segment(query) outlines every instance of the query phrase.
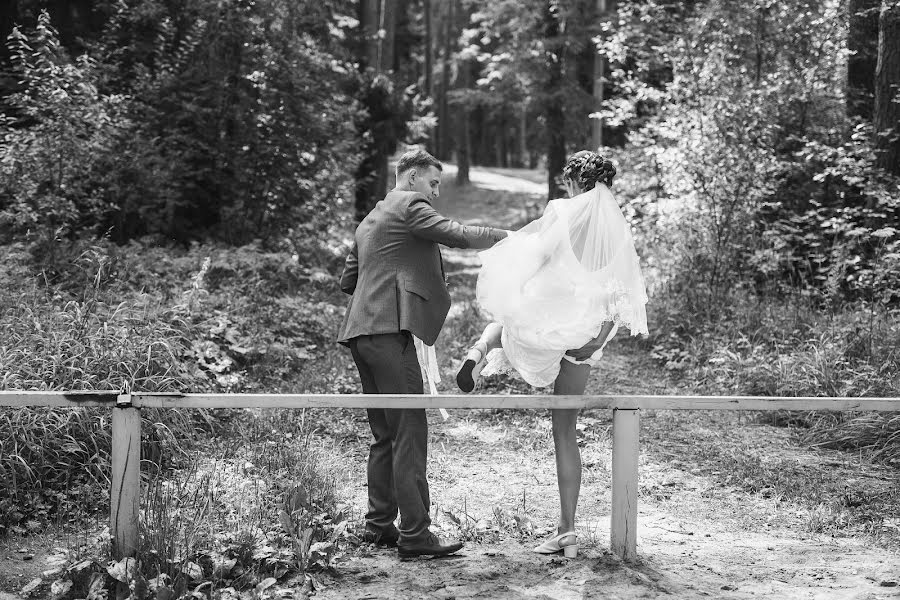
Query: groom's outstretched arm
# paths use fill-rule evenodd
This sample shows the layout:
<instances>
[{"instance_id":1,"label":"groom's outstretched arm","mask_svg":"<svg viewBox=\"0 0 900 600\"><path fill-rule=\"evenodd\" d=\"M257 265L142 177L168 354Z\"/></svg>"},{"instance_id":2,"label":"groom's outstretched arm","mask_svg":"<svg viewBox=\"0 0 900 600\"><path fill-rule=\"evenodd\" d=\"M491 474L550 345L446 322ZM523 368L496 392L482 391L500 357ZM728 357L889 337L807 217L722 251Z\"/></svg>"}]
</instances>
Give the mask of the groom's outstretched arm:
<instances>
[{"instance_id":1,"label":"groom's outstretched arm","mask_svg":"<svg viewBox=\"0 0 900 600\"><path fill-rule=\"evenodd\" d=\"M342 275L340 281L341 290L345 293L350 294L354 293L358 277L358 253L357 244L354 242L351 250L347 257Z\"/></svg>"},{"instance_id":2,"label":"groom's outstretched arm","mask_svg":"<svg viewBox=\"0 0 900 600\"><path fill-rule=\"evenodd\" d=\"M464 225L448 218L437 212L423 196L412 198L407 208L406 222L411 232L415 235L450 247L463 248L474 248L481 249L489 247L508 236L505 230L488 227Z\"/></svg>"}]
</instances>

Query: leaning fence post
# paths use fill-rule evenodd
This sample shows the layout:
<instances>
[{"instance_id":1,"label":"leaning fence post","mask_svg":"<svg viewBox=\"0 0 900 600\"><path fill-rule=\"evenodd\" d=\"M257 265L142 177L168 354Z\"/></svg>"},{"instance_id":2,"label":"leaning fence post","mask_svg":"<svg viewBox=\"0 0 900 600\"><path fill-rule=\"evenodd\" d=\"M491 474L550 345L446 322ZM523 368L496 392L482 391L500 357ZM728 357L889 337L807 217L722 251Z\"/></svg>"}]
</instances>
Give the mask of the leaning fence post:
<instances>
[{"instance_id":1,"label":"leaning fence post","mask_svg":"<svg viewBox=\"0 0 900 600\"><path fill-rule=\"evenodd\" d=\"M636 560L636 543L639 441L639 411L635 409L613 409L612 477L611 552L626 561Z\"/></svg>"},{"instance_id":2,"label":"leaning fence post","mask_svg":"<svg viewBox=\"0 0 900 600\"><path fill-rule=\"evenodd\" d=\"M140 467L140 455L141 423L140 410L132 406L130 390L126 389L125 393L118 396L116 405L113 409L112 421L110 519L113 557L117 559L134 555L138 546L139 523Z\"/></svg>"}]
</instances>

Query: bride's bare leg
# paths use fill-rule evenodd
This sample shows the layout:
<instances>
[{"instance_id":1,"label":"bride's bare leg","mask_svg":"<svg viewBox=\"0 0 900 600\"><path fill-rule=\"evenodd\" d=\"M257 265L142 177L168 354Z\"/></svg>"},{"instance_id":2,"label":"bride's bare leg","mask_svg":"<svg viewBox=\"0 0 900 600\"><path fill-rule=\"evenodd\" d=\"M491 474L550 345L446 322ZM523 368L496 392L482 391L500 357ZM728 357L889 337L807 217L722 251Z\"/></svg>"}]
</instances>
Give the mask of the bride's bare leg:
<instances>
[{"instance_id":1,"label":"bride's bare leg","mask_svg":"<svg viewBox=\"0 0 900 600\"><path fill-rule=\"evenodd\" d=\"M486 326L481 336L472 349L478 351L483 350L483 354L487 354L490 350L501 347L501 339L503 327L498 323L492 322Z\"/></svg>"},{"instance_id":2,"label":"bride's bare leg","mask_svg":"<svg viewBox=\"0 0 900 600\"><path fill-rule=\"evenodd\" d=\"M490 350L501 347L502 324L491 322L484 330L481 336L468 352L457 375L457 384L463 392L470 392L474 389L476 380L480 371L479 367Z\"/></svg>"},{"instance_id":3,"label":"bride's bare leg","mask_svg":"<svg viewBox=\"0 0 900 600\"><path fill-rule=\"evenodd\" d=\"M551 412L560 502L559 534L574 530L576 509L581 485L582 465L580 451L577 444L576 425L579 409L553 409ZM589 365L576 365L564 359L561 364L561 371L554 384L554 395L583 395L591 369Z\"/></svg>"}]
</instances>

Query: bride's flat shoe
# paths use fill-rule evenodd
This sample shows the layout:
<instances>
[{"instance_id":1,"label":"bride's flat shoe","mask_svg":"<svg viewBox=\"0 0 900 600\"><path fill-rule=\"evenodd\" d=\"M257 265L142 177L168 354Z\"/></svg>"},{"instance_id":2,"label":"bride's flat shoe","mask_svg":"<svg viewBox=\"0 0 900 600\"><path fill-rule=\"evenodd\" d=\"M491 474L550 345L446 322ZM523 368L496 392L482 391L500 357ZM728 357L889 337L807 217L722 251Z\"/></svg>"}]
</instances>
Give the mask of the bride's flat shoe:
<instances>
[{"instance_id":1,"label":"bride's flat shoe","mask_svg":"<svg viewBox=\"0 0 900 600\"><path fill-rule=\"evenodd\" d=\"M563 552L566 558L576 558L578 549L577 542L577 534L573 531L569 531L557 535L545 541L541 544L533 549L534 552L544 554L553 554Z\"/></svg>"},{"instance_id":2,"label":"bride's flat shoe","mask_svg":"<svg viewBox=\"0 0 900 600\"><path fill-rule=\"evenodd\" d=\"M483 351L479 344L469 350L464 361L457 374L456 378L457 384L461 391L468 393L473 392L477 380L484 365L484 361L486 356L486 347Z\"/></svg>"}]
</instances>

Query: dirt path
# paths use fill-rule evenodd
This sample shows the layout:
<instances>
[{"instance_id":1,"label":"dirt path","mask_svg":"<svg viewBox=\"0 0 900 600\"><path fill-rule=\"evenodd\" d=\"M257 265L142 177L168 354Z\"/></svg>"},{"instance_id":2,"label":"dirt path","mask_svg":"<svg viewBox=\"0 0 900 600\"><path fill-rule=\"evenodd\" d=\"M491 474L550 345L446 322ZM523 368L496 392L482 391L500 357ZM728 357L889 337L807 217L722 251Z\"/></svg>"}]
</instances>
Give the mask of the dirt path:
<instances>
[{"instance_id":1,"label":"dirt path","mask_svg":"<svg viewBox=\"0 0 900 600\"><path fill-rule=\"evenodd\" d=\"M799 465L838 482L843 478L874 489L896 492L896 472L856 463L844 454L811 451L797 446L786 429L756 424L741 414L650 412L642 416L638 532L639 563L625 566L608 554L611 417L607 411L587 411L579 418L584 471L577 529L583 548L577 559L548 558L529 551L555 524L558 503L549 416L545 411L455 411L446 421L433 411L429 463L435 528L468 541L460 555L444 559L399 561L395 552L366 546L339 563L340 579L324 578L317 597L325 599L426 598L843 598L866 599L900 598L900 554L872 546L873 535L829 535L826 517L762 489L750 492L730 483L751 457L777 470L782 465ZM446 184L440 209L463 221L511 226L520 221L527 202L540 201L545 187L539 174L525 179L503 173L472 170L473 187L461 190ZM474 252L444 251L455 305L438 345L445 382L441 389L450 391L456 356L485 324L471 304L471 288L478 263ZM589 393L674 393L678 391L635 344L617 339L589 383ZM364 466L366 449L357 447L349 480L357 483L346 491L361 514L365 507ZM507 381L494 383L492 391L524 393L526 388ZM451 167L445 174L445 182L455 174Z\"/></svg>"}]
</instances>

